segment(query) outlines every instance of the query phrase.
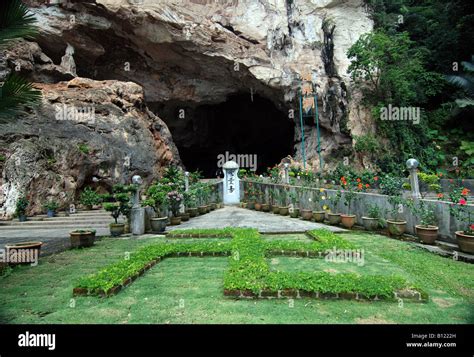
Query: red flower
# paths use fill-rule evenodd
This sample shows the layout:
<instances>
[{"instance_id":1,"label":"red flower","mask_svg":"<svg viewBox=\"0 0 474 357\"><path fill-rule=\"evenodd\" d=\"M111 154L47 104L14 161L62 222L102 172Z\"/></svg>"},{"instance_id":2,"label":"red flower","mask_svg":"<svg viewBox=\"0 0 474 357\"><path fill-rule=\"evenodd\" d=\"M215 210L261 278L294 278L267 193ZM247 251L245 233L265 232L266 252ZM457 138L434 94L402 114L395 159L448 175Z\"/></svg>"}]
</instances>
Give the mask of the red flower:
<instances>
[{"instance_id":1,"label":"red flower","mask_svg":"<svg viewBox=\"0 0 474 357\"><path fill-rule=\"evenodd\" d=\"M461 195L466 196L469 194L470 190L466 188L465 187L462 191Z\"/></svg>"},{"instance_id":2,"label":"red flower","mask_svg":"<svg viewBox=\"0 0 474 357\"><path fill-rule=\"evenodd\" d=\"M374 179L374 181L378 181L379 178L376 176L372 179Z\"/></svg>"},{"instance_id":3,"label":"red flower","mask_svg":"<svg viewBox=\"0 0 474 357\"><path fill-rule=\"evenodd\" d=\"M369 188L371 186L368 184L366 184L366 188Z\"/></svg>"},{"instance_id":4,"label":"red flower","mask_svg":"<svg viewBox=\"0 0 474 357\"><path fill-rule=\"evenodd\" d=\"M363 187L362 183L359 183L358 185L358 189L361 190Z\"/></svg>"},{"instance_id":5,"label":"red flower","mask_svg":"<svg viewBox=\"0 0 474 357\"><path fill-rule=\"evenodd\" d=\"M461 198L459 202L460 205L466 205L467 203L467 201L463 198Z\"/></svg>"},{"instance_id":6,"label":"red flower","mask_svg":"<svg viewBox=\"0 0 474 357\"><path fill-rule=\"evenodd\" d=\"M444 197L443 193L438 193L437 197L439 198L443 198Z\"/></svg>"},{"instance_id":7,"label":"red flower","mask_svg":"<svg viewBox=\"0 0 474 357\"><path fill-rule=\"evenodd\" d=\"M361 179L359 178L358 177L356 181L359 183L361 182Z\"/></svg>"},{"instance_id":8,"label":"red flower","mask_svg":"<svg viewBox=\"0 0 474 357\"><path fill-rule=\"evenodd\" d=\"M471 224L470 227L471 230L474 230L474 224Z\"/></svg>"}]
</instances>

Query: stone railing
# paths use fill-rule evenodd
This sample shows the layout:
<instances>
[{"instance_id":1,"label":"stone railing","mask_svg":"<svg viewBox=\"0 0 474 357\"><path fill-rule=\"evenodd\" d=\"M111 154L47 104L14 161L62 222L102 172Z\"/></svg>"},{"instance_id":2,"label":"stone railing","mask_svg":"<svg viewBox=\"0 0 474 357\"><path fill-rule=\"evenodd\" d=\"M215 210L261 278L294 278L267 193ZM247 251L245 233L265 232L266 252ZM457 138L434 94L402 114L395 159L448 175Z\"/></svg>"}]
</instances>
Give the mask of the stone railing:
<instances>
[{"instance_id":1,"label":"stone railing","mask_svg":"<svg viewBox=\"0 0 474 357\"><path fill-rule=\"evenodd\" d=\"M241 201L244 197L244 190L247 182L251 182L255 187L263 192L267 203L270 197L269 193L270 189L278 191L287 187L289 192L294 192L297 196L297 206L301 209L313 209L314 202L312 198L321 193L318 188L310 188L302 186L282 185L284 184L258 182L249 180L241 180ZM456 218L451 215L449 209L450 203L436 200L423 199L423 201L432 206L439 225L439 239L452 243L456 243L455 236L455 232L466 228ZM375 204L379 206L384 217L384 213L392 208L388 200L388 196L379 194L378 193L357 193L357 199L352 202L351 207L351 213L357 215L357 224L362 225L362 217L368 215L368 204ZM404 212L399 215L407 221L407 233L415 234L415 225L419 223L419 218L414 215L405 204L403 207ZM336 209L340 213L348 213L342 198L339 202ZM333 189L324 189L325 198L334 197L338 191ZM474 218L474 204L468 204L467 209L471 211ZM321 205L328 204L329 200L321 201Z\"/></svg>"}]
</instances>

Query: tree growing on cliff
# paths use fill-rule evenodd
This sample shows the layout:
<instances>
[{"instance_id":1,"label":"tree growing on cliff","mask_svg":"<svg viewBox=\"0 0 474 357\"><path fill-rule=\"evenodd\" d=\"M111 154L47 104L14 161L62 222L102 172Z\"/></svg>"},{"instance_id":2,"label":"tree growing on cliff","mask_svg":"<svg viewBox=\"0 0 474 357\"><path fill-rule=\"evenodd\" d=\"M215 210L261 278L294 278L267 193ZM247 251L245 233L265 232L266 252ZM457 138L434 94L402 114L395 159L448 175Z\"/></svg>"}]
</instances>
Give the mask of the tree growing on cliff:
<instances>
[{"instance_id":1,"label":"tree growing on cliff","mask_svg":"<svg viewBox=\"0 0 474 357\"><path fill-rule=\"evenodd\" d=\"M36 20L34 16L30 14L28 8L19 0L12 0L10 1L4 1L0 2L0 51L5 50L14 40L22 38L30 39L37 33L37 29L35 25ZM39 101L40 96L40 92L34 89L28 81L15 73L11 73L4 80L0 88L0 117L13 115L19 111L22 105L29 104L33 104Z\"/></svg>"}]
</instances>

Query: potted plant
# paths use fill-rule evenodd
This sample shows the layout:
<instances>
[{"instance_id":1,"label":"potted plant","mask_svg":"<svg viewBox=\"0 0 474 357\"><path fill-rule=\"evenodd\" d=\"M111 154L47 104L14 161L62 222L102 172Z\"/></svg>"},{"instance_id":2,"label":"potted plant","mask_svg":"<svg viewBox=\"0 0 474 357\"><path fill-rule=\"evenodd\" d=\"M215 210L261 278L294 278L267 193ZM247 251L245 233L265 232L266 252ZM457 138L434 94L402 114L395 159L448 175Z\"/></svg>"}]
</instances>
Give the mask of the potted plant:
<instances>
[{"instance_id":1,"label":"potted plant","mask_svg":"<svg viewBox=\"0 0 474 357\"><path fill-rule=\"evenodd\" d=\"M21 196L16 203L16 207L15 214L18 218L20 222L23 222L27 220L26 214L26 210L29 204L29 202L25 196Z\"/></svg>"},{"instance_id":2,"label":"potted plant","mask_svg":"<svg viewBox=\"0 0 474 357\"><path fill-rule=\"evenodd\" d=\"M116 222L109 224L111 235L115 237L122 235L125 231L125 223L118 223L118 218L122 215L127 218L131 209L130 198L129 191L126 186L122 185L115 185L113 188L114 193L113 195L115 202L107 202L103 204L104 209L109 212Z\"/></svg>"},{"instance_id":3,"label":"potted plant","mask_svg":"<svg viewBox=\"0 0 474 357\"><path fill-rule=\"evenodd\" d=\"M259 190L257 190L256 194L255 209L256 211L260 211L262 210L262 206L263 192Z\"/></svg>"},{"instance_id":4,"label":"potted plant","mask_svg":"<svg viewBox=\"0 0 474 357\"><path fill-rule=\"evenodd\" d=\"M371 231L377 230L379 228L383 228L384 225L382 217L382 213L380 208L378 205L374 204L367 204L368 212L368 216L366 217L362 217L363 223L365 229Z\"/></svg>"},{"instance_id":5,"label":"potted plant","mask_svg":"<svg viewBox=\"0 0 474 357\"><path fill-rule=\"evenodd\" d=\"M467 200L470 190L457 184L453 185L449 196L451 202L450 209L450 213L462 224L466 227L464 230L456 231L455 233L457 241L461 251L471 254L474 254L474 225L471 217L472 213L468 205ZM439 194L438 198L442 198Z\"/></svg>"},{"instance_id":6,"label":"potted plant","mask_svg":"<svg viewBox=\"0 0 474 357\"><path fill-rule=\"evenodd\" d=\"M344 204L347 208L348 214L341 214L341 225L348 229L350 229L355 225L356 221L356 215L351 215L351 205L353 201L357 199L357 193L352 183L352 182L347 183L343 176L344 181L342 183L346 190L341 190L341 194L343 194ZM358 185L359 189L362 189L362 184L358 178Z\"/></svg>"},{"instance_id":7,"label":"potted plant","mask_svg":"<svg viewBox=\"0 0 474 357\"><path fill-rule=\"evenodd\" d=\"M253 183L249 182L247 183L248 187L247 192L248 193L248 197L247 208L252 210L256 209L255 208L256 195L257 193L253 185Z\"/></svg>"},{"instance_id":8,"label":"potted plant","mask_svg":"<svg viewBox=\"0 0 474 357\"><path fill-rule=\"evenodd\" d=\"M325 210L322 209L321 204L321 200L325 200L326 198L324 194L325 191L324 188L320 188L318 193L315 196L313 193L313 205L314 203L313 217L316 222L323 222L325 218Z\"/></svg>"},{"instance_id":9,"label":"potted plant","mask_svg":"<svg viewBox=\"0 0 474 357\"><path fill-rule=\"evenodd\" d=\"M160 233L165 231L168 222L167 207L167 193L171 191L171 186L167 184L159 183L155 183L148 188L147 193L148 200L143 204L147 204L152 207L156 215L155 217L150 219L151 230L156 233Z\"/></svg>"},{"instance_id":10,"label":"potted plant","mask_svg":"<svg viewBox=\"0 0 474 357\"><path fill-rule=\"evenodd\" d=\"M279 194L276 189L271 189L270 193L271 205L271 210L273 214L279 214L280 211L278 203Z\"/></svg>"},{"instance_id":11,"label":"potted plant","mask_svg":"<svg viewBox=\"0 0 474 357\"><path fill-rule=\"evenodd\" d=\"M43 204L43 208L46 210L47 214L48 217L51 218L55 216L56 214L56 210L58 209L59 205L56 201L52 200L49 201Z\"/></svg>"},{"instance_id":12,"label":"potted plant","mask_svg":"<svg viewBox=\"0 0 474 357\"><path fill-rule=\"evenodd\" d=\"M279 207L279 214L285 216L287 216L289 213L289 208L287 202L288 197L287 193L288 187L284 186L286 187L281 187L280 192L280 197L279 201L281 205Z\"/></svg>"},{"instance_id":13,"label":"potted plant","mask_svg":"<svg viewBox=\"0 0 474 357\"><path fill-rule=\"evenodd\" d=\"M172 191L167 194L167 196L168 202L171 209L173 215L170 219L171 223L171 225L177 225L181 224L181 217L179 213L180 207L183 202L183 196L180 192L176 191Z\"/></svg>"},{"instance_id":14,"label":"potted plant","mask_svg":"<svg viewBox=\"0 0 474 357\"><path fill-rule=\"evenodd\" d=\"M72 248L90 247L94 244L96 231L92 229L88 229L82 230L83 229L78 229L70 232L70 243Z\"/></svg>"},{"instance_id":15,"label":"potted plant","mask_svg":"<svg viewBox=\"0 0 474 357\"><path fill-rule=\"evenodd\" d=\"M312 198L310 197L308 198L309 206L311 207L307 208L301 208L300 210L301 218L304 220L311 221L313 217L312 202ZM306 193L302 196L305 197L309 196L311 191L308 189L306 189Z\"/></svg>"},{"instance_id":16,"label":"potted plant","mask_svg":"<svg viewBox=\"0 0 474 357\"><path fill-rule=\"evenodd\" d=\"M337 210L338 204L341 198L341 193L342 192L338 191L334 195L328 198L329 204L329 206L333 208L327 213L328 217L329 224L333 225L337 225L341 223L341 214L336 212Z\"/></svg>"},{"instance_id":17,"label":"potted plant","mask_svg":"<svg viewBox=\"0 0 474 357\"><path fill-rule=\"evenodd\" d=\"M300 210L297 206L297 195L296 191L290 191L289 193L289 197L291 202L290 213L290 217L293 218L298 218L300 215Z\"/></svg>"},{"instance_id":18,"label":"potted plant","mask_svg":"<svg viewBox=\"0 0 474 357\"><path fill-rule=\"evenodd\" d=\"M438 231L437 220L433 209L422 200L419 200L417 206L415 206L414 212L419 216L420 220L420 224L415 226L416 233L423 243L428 244L434 244L436 240L438 235Z\"/></svg>"},{"instance_id":19,"label":"potted plant","mask_svg":"<svg viewBox=\"0 0 474 357\"><path fill-rule=\"evenodd\" d=\"M198 210L196 206L197 200L197 196L195 190L196 189L190 189L184 193L184 202L186 209L187 214L192 218L192 217L196 217L198 214Z\"/></svg>"},{"instance_id":20,"label":"potted plant","mask_svg":"<svg viewBox=\"0 0 474 357\"><path fill-rule=\"evenodd\" d=\"M389 211L390 217L387 221L388 230L390 235L396 236L400 236L404 234L406 230L406 221L400 216L404 211L403 205L405 202L402 197L403 188L402 187L403 183L402 179L386 175L388 176L384 177L380 186L382 194L388 195L388 201L392 208Z\"/></svg>"},{"instance_id":21,"label":"potted plant","mask_svg":"<svg viewBox=\"0 0 474 357\"><path fill-rule=\"evenodd\" d=\"M100 204L102 200L101 199L101 195L100 195L94 190L90 187L89 186L84 189L80 195L80 203L88 210L92 210L94 206Z\"/></svg>"},{"instance_id":22,"label":"potted plant","mask_svg":"<svg viewBox=\"0 0 474 357\"><path fill-rule=\"evenodd\" d=\"M266 196L264 191L262 191L262 205L261 210L264 212L270 212L270 205L266 200Z\"/></svg>"}]
</instances>

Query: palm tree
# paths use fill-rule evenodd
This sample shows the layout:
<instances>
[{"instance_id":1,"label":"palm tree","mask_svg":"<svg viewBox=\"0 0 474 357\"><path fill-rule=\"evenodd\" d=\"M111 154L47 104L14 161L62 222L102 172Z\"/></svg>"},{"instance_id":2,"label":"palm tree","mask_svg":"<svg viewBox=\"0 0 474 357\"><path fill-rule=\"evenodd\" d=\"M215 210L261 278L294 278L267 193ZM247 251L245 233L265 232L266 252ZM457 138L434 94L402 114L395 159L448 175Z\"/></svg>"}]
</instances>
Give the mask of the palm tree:
<instances>
[{"instance_id":1,"label":"palm tree","mask_svg":"<svg viewBox=\"0 0 474 357\"><path fill-rule=\"evenodd\" d=\"M464 74L455 76L451 75L446 77L448 82L465 91L467 96L464 98L455 100L459 108L463 108L467 107L474 106L474 57L473 55L470 62L465 61L461 63L465 72Z\"/></svg>"},{"instance_id":2,"label":"palm tree","mask_svg":"<svg viewBox=\"0 0 474 357\"><path fill-rule=\"evenodd\" d=\"M5 50L12 41L22 38L29 39L33 37L37 34L36 21L35 17L29 13L28 7L19 0L7 0L0 2L0 51ZM15 73L11 73L4 81L0 88L0 116L7 115L9 116L19 112L22 105L29 104L34 104L38 102L41 95L39 91L35 90L29 82Z\"/></svg>"}]
</instances>

